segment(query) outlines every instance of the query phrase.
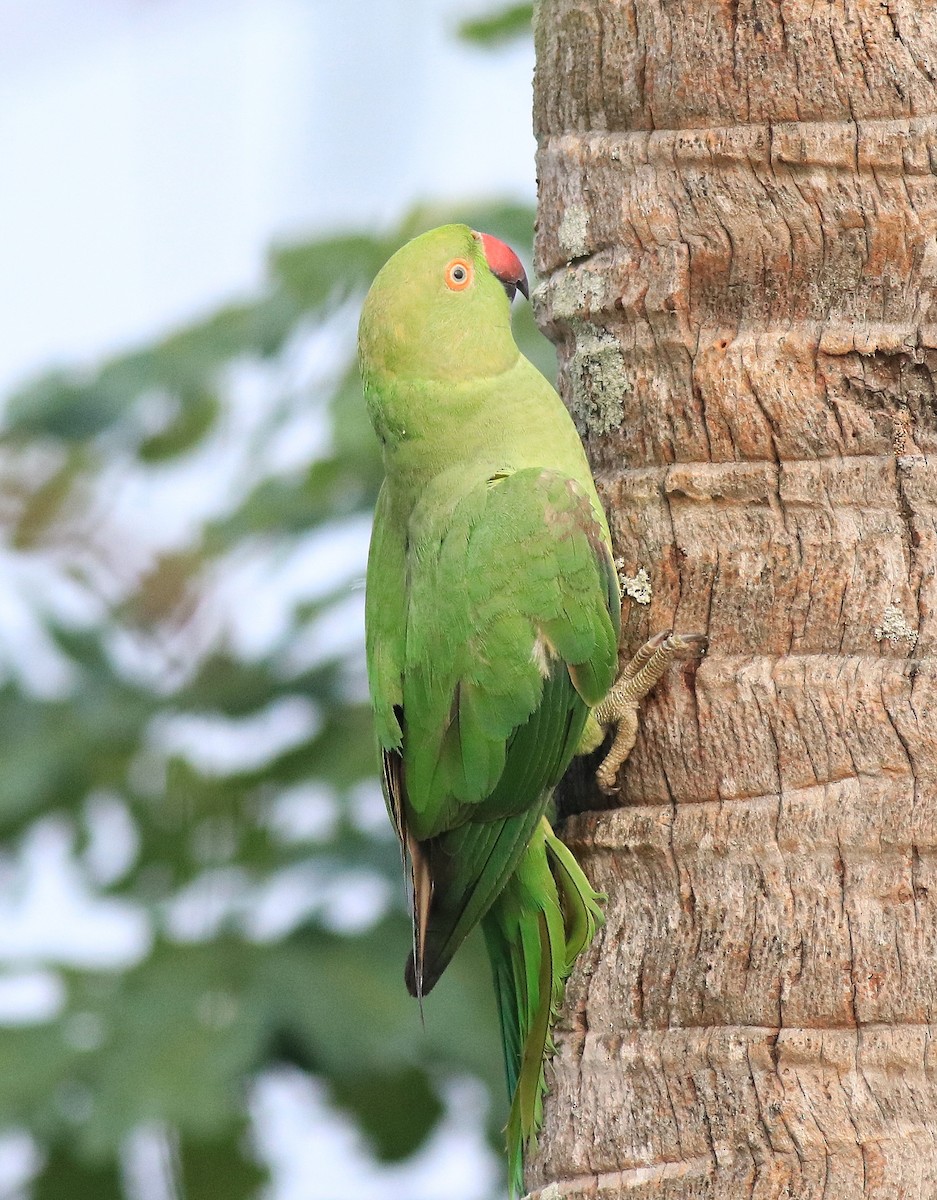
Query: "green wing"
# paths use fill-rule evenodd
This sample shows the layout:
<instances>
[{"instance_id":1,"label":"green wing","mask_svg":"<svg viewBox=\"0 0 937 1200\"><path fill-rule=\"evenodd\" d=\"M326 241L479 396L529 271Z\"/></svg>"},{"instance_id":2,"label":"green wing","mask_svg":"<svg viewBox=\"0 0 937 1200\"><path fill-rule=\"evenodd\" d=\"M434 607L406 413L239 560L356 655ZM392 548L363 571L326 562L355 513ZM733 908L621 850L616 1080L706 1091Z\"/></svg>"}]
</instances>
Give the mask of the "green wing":
<instances>
[{"instance_id":1,"label":"green wing","mask_svg":"<svg viewBox=\"0 0 937 1200\"><path fill-rule=\"evenodd\" d=\"M402 734L398 714L403 701L403 670L408 600L407 591L406 532L407 516L385 480L378 497L369 551L366 594L366 651L370 691L374 713L376 735L381 750L400 750Z\"/></svg>"},{"instance_id":2,"label":"green wing","mask_svg":"<svg viewBox=\"0 0 937 1200\"><path fill-rule=\"evenodd\" d=\"M511 875L579 741L588 710L608 691L617 670L618 587L604 531L582 486L559 473L530 468L467 486L464 479L439 477L406 522L393 522L374 538L368 572L369 668L384 766L384 791L397 832L411 859L415 934L407 981L415 995L428 992L469 930L480 920ZM401 640L398 596L405 596L405 636ZM394 515L388 498L383 515Z\"/></svg>"},{"instance_id":3,"label":"green wing","mask_svg":"<svg viewBox=\"0 0 937 1200\"><path fill-rule=\"evenodd\" d=\"M569 754L556 759L556 721L549 721L537 746L524 739L523 758L507 767L508 754L521 759L515 734L541 706L546 681L558 673L570 683L570 695L560 686L549 688L551 701L564 710L597 704L613 683L617 666L618 588L605 535L583 487L555 471L528 469L478 483L450 505L440 504L445 475L425 497L410 521L409 590L403 684L404 741L403 755L409 817L415 836L423 842L468 821L490 820L527 810L565 769ZM537 767L544 755L555 759L548 773Z\"/></svg>"},{"instance_id":4,"label":"green wing","mask_svg":"<svg viewBox=\"0 0 937 1200\"><path fill-rule=\"evenodd\" d=\"M426 932L419 937L413 955L407 969L407 985L414 995L429 993L469 931L481 920L508 882L543 817L553 787L562 774L578 744L588 709L571 684L565 665L558 663L545 683L541 702L529 719L512 733L505 757L505 769L488 803L503 809L513 808L525 800L527 805L509 815L486 820L470 820L421 844L433 888Z\"/></svg>"}]
</instances>

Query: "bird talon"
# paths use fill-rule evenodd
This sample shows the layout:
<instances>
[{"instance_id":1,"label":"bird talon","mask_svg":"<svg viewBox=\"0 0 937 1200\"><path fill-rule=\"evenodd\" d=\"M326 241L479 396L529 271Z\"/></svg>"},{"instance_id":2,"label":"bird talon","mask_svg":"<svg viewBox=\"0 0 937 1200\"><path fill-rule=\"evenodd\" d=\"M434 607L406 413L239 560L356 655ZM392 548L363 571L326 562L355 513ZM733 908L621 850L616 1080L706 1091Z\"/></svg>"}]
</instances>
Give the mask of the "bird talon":
<instances>
[{"instance_id":1,"label":"bird talon","mask_svg":"<svg viewBox=\"0 0 937 1200\"><path fill-rule=\"evenodd\" d=\"M677 651L691 650L703 654L708 650L709 644L709 639L707 635L701 633L679 634L673 634L670 635Z\"/></svg>"},{"instance_id":2,"label":"bird talon","mask_svg":"<svg viewBox=\"0 0 937 1200\"><path fill-rule=\"evenodd\" d=\"M595 774L599 788L606 795L616 794L619 788L615 786L620 769L630 754L637 738L639 705L662 677L677 656L688 651L703 654L708 648L708 638L701 633L681 634L666 629L653 636L642 645L622 671L606 698L593 710L594 717L603 728L617 726L613 744Z\"/></svg>"}]
</instances>

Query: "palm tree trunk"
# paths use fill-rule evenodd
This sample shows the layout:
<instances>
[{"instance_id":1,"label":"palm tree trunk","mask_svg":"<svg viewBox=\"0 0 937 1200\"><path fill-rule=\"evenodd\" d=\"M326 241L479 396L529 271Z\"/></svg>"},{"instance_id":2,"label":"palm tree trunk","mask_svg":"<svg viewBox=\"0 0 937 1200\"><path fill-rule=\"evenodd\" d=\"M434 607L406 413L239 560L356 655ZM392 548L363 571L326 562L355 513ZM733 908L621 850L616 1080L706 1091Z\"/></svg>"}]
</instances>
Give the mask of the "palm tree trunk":
<instances>
[{"instance_id":1,"label":"palm tree trunk","mask_svg":"<svg viewBox=\"0 0 937 1200\"><path fill-rule=\"evenodd\" d=\"M914 0L541 0L537 21L536 119L541 187L538 241L539 320L559 345L563 393L581 428L609 512L624 577L647 571L651 591L626 614L626 650L662 627L709 633L712 649L699 667L674 670L647 706L637 747L622 773L621 807L574 814L564 830L596 886L609 892L607 927L569 986L543 1137L527 1181L541 1199L836 1200L937 1197L937 388L937 86L937 7Z\"/></svg>"}]
</instances>

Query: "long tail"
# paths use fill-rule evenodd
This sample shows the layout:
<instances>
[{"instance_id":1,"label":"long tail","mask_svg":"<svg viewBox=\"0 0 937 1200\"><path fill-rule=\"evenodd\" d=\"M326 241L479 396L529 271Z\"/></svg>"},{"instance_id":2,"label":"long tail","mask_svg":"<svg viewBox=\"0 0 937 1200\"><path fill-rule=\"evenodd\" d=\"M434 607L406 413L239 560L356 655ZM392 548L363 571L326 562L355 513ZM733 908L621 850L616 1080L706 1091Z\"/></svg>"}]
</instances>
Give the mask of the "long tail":
<instances>
[{"instance_id":1,"label":"long tail","mask_svg":"<svg viewBox=\"0 0 937 1200\"><path fill-rule=\"evenodd\" d=\"M605 899L593 890L567 847L558 840L544 817L540 823L516 869L482 922L495 982L511 1106L506 1132L512 1195L522 1195L524 1159L533 1152L542 1122L546 1059L553 1053L552 1029L563 998L565 982L578 955L588 946L603 918L600 901Z\"/></svg>"}]
</instances>

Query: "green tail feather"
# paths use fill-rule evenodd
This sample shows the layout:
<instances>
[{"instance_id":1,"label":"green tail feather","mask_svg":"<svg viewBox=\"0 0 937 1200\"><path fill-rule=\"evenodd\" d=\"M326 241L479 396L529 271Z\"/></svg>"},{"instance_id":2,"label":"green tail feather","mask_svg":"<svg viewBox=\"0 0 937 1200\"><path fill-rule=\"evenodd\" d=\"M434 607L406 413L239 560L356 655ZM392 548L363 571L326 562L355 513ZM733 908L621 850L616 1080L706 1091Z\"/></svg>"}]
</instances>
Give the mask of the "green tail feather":
<instances>
[{"instance_id":1,"label":"green tail feather","mask_svg":"<svg viewBox=\"0 0 937 1200\"><path fill-rule=\"evenodd\" d=\"M542 1119L546 1059L553 1053L552 1030L563 996L565 982L578 955L588 946L603 918L598 896L592 889L569 850L555 836L547 821L543 818L511 878L482 922L494 977L511 1105L506 1134L512 1195L522 1195L524 1159L534 1151Z\"/></svg>"},{"instance_id":2,"label":"green tail feather","mask_svg":"<svg viewBox=\"0 0 937 1200\"><path fill-rule=\"evenodd\" d=\"M552 874L558 890L564 921L566 945L566 977L571 972L577 958L591 943L598 928L604 925L603 905L607 898L605 894L595 892L569 848L554 834L548 823L544 821L547 831L545 845Z\"/></svg>"}]
</instances>

